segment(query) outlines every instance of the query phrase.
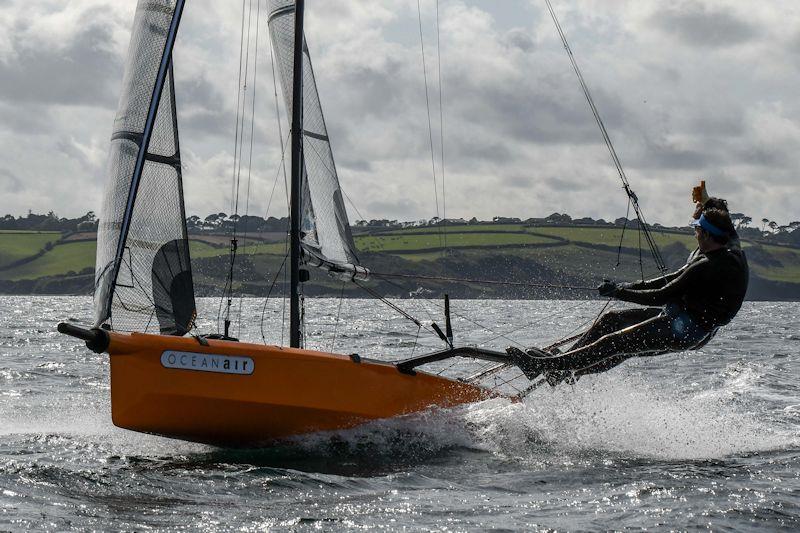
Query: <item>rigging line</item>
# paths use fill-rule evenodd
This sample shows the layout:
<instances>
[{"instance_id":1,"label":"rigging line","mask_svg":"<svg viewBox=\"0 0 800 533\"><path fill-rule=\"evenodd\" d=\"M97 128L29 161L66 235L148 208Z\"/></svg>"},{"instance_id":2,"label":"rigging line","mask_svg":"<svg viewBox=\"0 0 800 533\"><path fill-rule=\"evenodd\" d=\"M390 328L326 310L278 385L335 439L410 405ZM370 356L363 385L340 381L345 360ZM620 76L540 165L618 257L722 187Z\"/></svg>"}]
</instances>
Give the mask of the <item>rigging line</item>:
<instances>
[{"instance_id":1,"label":"rigging line","mask_svg":"<svg viewBox=\"0 0 800 533\"><path fill-rule=\"evenodd\" d=\"M548 348L560 346L569 342L574 339L577 339L581 337L595 326L600 318L608 307L612 302L614 298L608 298L604 305L593 319L588 319L577 326L570 331L563 337L550 344ZM583 329L589 322L593 323L584 332L576 334L574 333Z\"/></svg>"},{"instance_id":2,"label":"rigging line","mask_svg":"<svg viewBox=\"0 0 800 533\"><path fill-rule=\"evenodd\" d=\"M269 214L274 194L281 171L282 166L286 167L284 164L285 150L281 156L281 160L278 165L270 194L265 212L265 221ZM281 140L281 146L288 146L288 144L283 144L283 140ZM285 167L284 169L284 175L285 173ZM288 135L287 138L288 141Z\"/></svg>"},{"instance_id":3,"label":"rigging line","mask_svg":"<svg viewBox=\"0 0 800 533\"><path fill-rule=\"evenodd\" d=\"M230 248L228 279L226 285L227 302L224 316L225 332L227 336L230 323L230 314L233 296L233 281L238 248L237 231L237 224L239 208L239 198L241 186L241 172L244 144L244 136L247 89L247 81L249 73L249 63L251 40L250 36L252 24L253 0L250 0L247 19L247 29L245 43L243 85L239 79L241 94L241 120L236 119L240 128L237 132L238 142L238 165L236 161L236 153L234 159L234 180L235 198L232 218L234 215L232 226L232 236ZM240 59L240 70L242 64Z\"/></svg>"},{"instance_id":4,"label":"rigging line","mask_svg":"<svg viewBox=\"0 0 800 533\"><path fill-rule=\"evenodd\" d=\"M365 219L359 210L356 205L346 192L345 190L340 187L340 190L345 197L356 212L363 221Z\"/></svg>"},{"instance_id":5,"label":"rigging line","mask_svg":"<svg viewBox=\"0 0 800 533\"><path fill-rule=\"evenodd\" d=\"M413 297L414 291L410 291L408 287L404 287L398 283L391 281L390 279L384 278L383 281L390 285L395 287L408 294L412 295L409 299L417 304L417 310L422 309L426 313L428 317L431 322L436 322L432 315L427 305L425 304L426 300L424 299L419 299L414 296Z\"/></svg>"},{"instance_id":6,"label":"rigging line","mask_svg":"<svg viewBox=\"0 0 800 533\"><path fill-rule=\"evenodd\" d=\"M392 273L383 273L371 271L370 273L375 277L390 278L399 278L425 280L483 284L494 285L515 286L544 288L573 290L577 290L596 291L596 287L554 284L504 281L445 277L421 275Z\"/></svg>"},{"instance_id":7,"label":"rigging line","mask_svg":"<svg viewBox=\"0 0 800 533\"><path fill-rule=\"evenodd\" d=\"M289 275L289 269L283 268L284 276L282 288L282 294L283 298L282 305L281 340L281 346L284 346L284 336L286 329L286 307L287 292L286 290L289 285L288 277ZM289 245L289 230L290 220L287 219L287 227L285 230L284 244L285 248L285 254L284 263L290 252Z\"/></svg>"},{"instance_id":8,"label":"rigging line","mask_svg":"<svg viewBox=\"0 0 800 533\"><path fill-rule=\"evenodd\" d=\"M255 45L253 65L253 73L252 84L253 88L251 100L251 111L250 118L251 126L250 130L249 149L247 173L247 182L245 202L245 214L242 231L242 236L243 244L246 250L247 235L248 229L247 225L249 213L249 207L251 187L252 164L254 140L255 110L257 90L258 56L259 44L260 14L261 0L256 0L257 9L256 14L256 24ZM238 320L239 336L241 336L243 293L239 292L239 307Z\"/></svg>"},{"instance_id":9,"label":"rigging line","mask_svg":"<svg viewBox=\"0 0 800 533\"><path fill-rule=\"evenodd\" d=\"M264 329L264 321L266 309L271 293L281 272L284 268L288 254L284 254L283 259L274 276L265 299L263 308L262 309L260 328L261 335L263 344L266 344Z\"/></svg>"},{"instance_id":10,"label":"rigging line","mask_svg":"<svg viewBox=\"0 0 800 533\"><path fill-rule=\"evenodd\" d=\"M644 282L645 278L643 262L642 253L642 231L641 224L640 222L638 230L638 239L639 259L639 263L641 274L641 281Z\"/></svg>"},{"instance_id":11,"label":"rigging line","mask_svg":"<svg viewBox=\"0 0 800 533\"><path fill-rule=\"evenodd\" d=\"M623 167L597 108L567 40L566 36L558 20L550 0L544 0L572 66L575 72L585 97L589 105L618 174L623 184L623 188L631 201L640 223L645 225L645 236L651 251L654 261L659 269L666 272L666 266L655 242L646 227L646 221L638 203L638 198L631 188Z\"/></svg>"},{"instance_id":12,"label":"rigging line","mask_svg":"<svg viewBox=\"0 0 800 533\"><path fill-rule=\"evenodd\" d=\"M439 11L439 0L436 0L436 23L437 45L437 68L438 74L440 129L440 157L441 155L440 170L442 189L444 244L443 255L447 254L447 212L446 195L445 172L445 161L443 103L443 88L441 70L442 61L441 60L441 45L440 34ZM446 264L443 265L446 274Z\"/></svg>"},{"instance_id":13,"label":"rigging line","mask_svg":"<svg viewBox=\"0 0 800 533\"><path fill-rule=\"evenodd\" d=\"M487 331L491 334L497 334L496 331L466 316L451 310L451 315L455 316L473 324ZM397 287L409 293L408 289L385 278L384 281ZM500 333L499 337L501 337L516 345L521 346L522 344ZM433 304L441 309L444 307L433 300ZM426 311L430 316L430 314L426 307ZM438 334L436 336L438 339Z\"/></svg>"},{"instance_id":14,"label":"rigging line","mask_svg":"<svg viewBox=\"0 0 800 533\"><path fill-rule=\"evenodd\" d=\"M549 319L552 320L554 317L550 315L541 317L533 321L518 327L508 330L503 333L482 341L479 344L485 344L493 341L505 335L509 335L528 328ZM584 306L588 303L592 302L592 300L583 300L577 304L566 309L559 313L561 319L565 317L566 313L571 312L580 307ZM582 325L575 329L582 327Z\"/></svg>"},{"instance_id":15,"label":"rigging line","mask_svg":"<svg viewBox=\"0 0 800 533\"><path fill-rule=\"evenodd\" d=\"M418 329L415 338L414 344L412 348L411 358L412 357L413 357L416 351L417 345L418 345L420 330L421 332L421 327L418 327Z\"/></svg>"},{"instance_id":16,"label":"rigging line","mask_svg":"<svg viewBox=\"0 0 800 533\"><path fill-rule=\"evenodd\" d=\"M631 201L629 197L626 211L625 220L620 236L620 240L618 248L617 260L614 269L620 266L621 262L621 255L624 237L626 229L627 229L629 213L630 213Z\"/></svg>"},{"instance_id":17,"label":"rigging line","mask_svg":"<svg viewBox=\"0 0 800 533\"><path fill-rule=\"evenodd\" d=\"M248 161L247 174L247 182L245 204L245 217L249 216L249 205L251 185L252 165L254 141L255 111L257 91L258 57L260 25L260 14L261 0L256 0L257 7L256 16L256 24L255 45L253 65L253 75L252 82L253 88L251 100L251 108L250 121L251 125L250 132ZM247 229L247 221L246 217L243 226L243 238L246 239Z\"/></svg>"},{"instance_id":18,"label":"rigging line","mask_svg":"<svg viewBox=\"0 0 800 533\"><path fill-rule=\"evenodd\" d=\"M321 165L329 174L330 176L334 178L338 181L338 176L335 171L328 166L318 150L314 145L314 143L309 143L308 145L312 150L317 157L317 160ZM358 215L363 218L363 216L358 209L355 204L349 196L345 191L340 184L339 189L342 193L347 199L355 210Z\"/></svg>"},{"instance_id":19,"label":"rigging line","mask_svg":"<svg viewBox=\"0 0 800 533\"><path fill-rule=\"evenodd\" d=\"M272 76L275 111L275 115L278 128L280 144L281 144L281 158L279 168L279 172L282 168L285 187L287 206L290 206L289 189L286 172L285 155L286 147L288 144L289 134L286 138L287 140L285 143L282 131L281 119L279 101L277 90L277 81L275 73L274 54L271 39L268 39L269 44L270 60Z\"/></svg>"},{"instance_id":20,"label":"rigging line","mask_svg":"<svg viewBox=\"0 0 800 533\"><path fill-rule=\"evenodd\" d=\"M231 200L230 211L233 211L235 191L235 183L237 156L239 148L239 121L240 117L239 112L241 106L242 64L244 45L244 35L245 13L246 0L242 0L242 8L240 36L239 67L237 82L237 94L235 116L235 136L234 155L231 182Z\"/></svg>"},{"instance_id":21,"label":"rigging line","mask_svg":"<svg viewBox=\"0 0 800 533\"><path fill-rule=\"evenodd\" d=\"M245 114L247 94L247 83L249 72L249 61L251 40L250 35L252 24L251 25L253 0L250 0L248 13L247 30L244 65L244 83L241 88L242 94L242 119L240 122L241 131L239 135L240 142L238 166L236 172L236 191L234 209L234 213L238 215L239 209L239 196L241 180L241 169L242 165L245 121ZM234 237L236 234L236 221L234 221Z\"/></svg>"},{"instance_id":22,"label":"rigging line","mask_svg":"<svg viewBox=\"0 0 800 533\"><path fill-rule=\"evenodd\" d=\"M517 397L521 400L528 396L530 393L544 385L548 383L547 379L544 378L539 381L532 384L524 390L520 391Z\"/></svg>"},{"instance_id":23,"label":"rigging line","mask_svg":"<svg viewBox=\"0 0 800 533\"><path fill-rule=\"evenodd\" d=\"M330 351L333 352L335 348L335 344L337 336L341 309L345 287L345 281L343 281L341 285L341 290L340 292L336 318L334 329L333 337L331 345Z\"/></svg>"},{"instance_id":24,"label":"rigging line","mask_svg":"<svg viewBox=\"0 0 800 533\"><path fill-rule=\"evenodd\" d=\"M425 54L424 47L423 26L422 21L420 0L417 0L419 27L423 73L425 89L425 99L426 103L430 150L431 156L432 172L434 187L437 219L440 219L438 191L438 186L436 177L435 162L435 154L434 149L430 105ZM439 237L440 246L444 246L440 227Z\"/></svg>"},{"instance_id":25,"label":"rigging line","mask_svg":"<svg viewBox=\"0 0 800 533\"><path fill-rule=\"evenodd\" d=\"M241 86L242 64L244 45L244 35L245 13L246 0L242 0L242 9L240 35L239 68L237 82L237 92L235 116L235 133L233 161L231 183L231 211L233 210L234 204L236 177L237 156L239 149L239 125L240 117L239 112L241 104ZM222 314L223 303L228 293L228 286L230 282L227 279L219 302L217 318L217 333L219 333L220 327L220 321ZM230 254L234 254L233 250L231 250ZM233 238L235 239L235 228Z\"/></svg>"},{"instance_id":26,"label":"rigging line","mask_svg":"<svg viewBox=\"0 0 800 533\"><path fill-rule=\"evenodd\" d=\"M420 321L373 289L354 280L353 283L360 288L372 296L388 306L416 325L420 328L425 330L438 338L438 335L430 328L424 325Z\"/></svg>"}]
</instances>

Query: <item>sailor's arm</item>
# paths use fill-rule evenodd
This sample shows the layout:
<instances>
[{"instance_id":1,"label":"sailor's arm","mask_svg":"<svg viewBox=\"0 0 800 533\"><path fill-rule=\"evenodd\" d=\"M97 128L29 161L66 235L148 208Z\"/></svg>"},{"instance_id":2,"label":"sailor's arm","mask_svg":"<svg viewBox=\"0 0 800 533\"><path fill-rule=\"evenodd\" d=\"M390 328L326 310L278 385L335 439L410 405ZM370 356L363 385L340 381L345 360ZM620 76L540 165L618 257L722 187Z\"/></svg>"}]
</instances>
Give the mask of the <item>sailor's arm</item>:
<instances>
[{"instance_id":1,"label":"sailor's arm","mask_svg":"<svg viewBox=\"0 0 800 533\"><path fill-rule=\"evenodd\" d=\"M625 289L636 290L649 290L662 288L675 279L681 274L686 267L685 266L677 271L669 273L654 279L630 283L622 285Z\"/></svg>"},{"instance_id":2,"label":"sailor's arm","mask_svg":"<svg viewBox=\"0 0 800 533\"><path fill-rule=\"evenodd\" d=\"M684 268L675 273L679 274L661 287L649 289L618 288L612 296L617 299L642 305L653 305L658 306L663 305L685 294L693 282L703 269L707 268L708 263L708 259L701 259Z\"/></svg>"}]
</instances>

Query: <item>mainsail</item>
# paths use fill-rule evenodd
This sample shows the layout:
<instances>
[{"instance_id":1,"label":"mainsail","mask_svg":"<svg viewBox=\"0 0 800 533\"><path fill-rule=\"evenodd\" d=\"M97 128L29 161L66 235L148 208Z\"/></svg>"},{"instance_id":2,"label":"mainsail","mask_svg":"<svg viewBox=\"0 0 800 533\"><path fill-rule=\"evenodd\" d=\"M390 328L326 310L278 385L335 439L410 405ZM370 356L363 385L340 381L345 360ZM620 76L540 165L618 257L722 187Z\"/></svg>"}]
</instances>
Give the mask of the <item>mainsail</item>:
<instances>
[{"instance_id":1,"label":"mainsail","mask_svg":"<svg viewBox=\"0 0 800 533\"><path fill-rule=\"evenodd\" d=\"M172 51L184 0L140 0L137 7L108 161L106 188L98 232L94 303L96 325L108 323L117 331L157 331L163 334L182 335L192 328L195 315L195 303L185 220L172 62Z\"/></svg>"},{"instance_id":2,"label":"mainsail","mask_svg":"<svg viewBox=\"0 0 800 533\"><path fill-rule=\"evenodd\" d=\"M351 278L365 278L369 271L360 266L351 232L320 102L309 52L304 37L303 54L303 157L301 244L305 263ZM270 0L269 26L271 38L277 59L282 87L289 116L291 116L292 98L295 0Z\"/></svg>"}]
</instances>

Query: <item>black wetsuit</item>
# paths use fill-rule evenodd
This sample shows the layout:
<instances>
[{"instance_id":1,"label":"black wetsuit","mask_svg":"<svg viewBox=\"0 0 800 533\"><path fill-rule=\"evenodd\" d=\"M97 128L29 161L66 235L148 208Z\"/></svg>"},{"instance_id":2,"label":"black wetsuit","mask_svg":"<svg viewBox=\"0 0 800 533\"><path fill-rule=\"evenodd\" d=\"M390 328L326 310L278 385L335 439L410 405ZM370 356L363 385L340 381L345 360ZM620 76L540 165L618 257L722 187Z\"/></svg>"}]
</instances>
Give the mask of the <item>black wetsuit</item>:
<instances>
[{"instance_id":1,"label":"black wetsuit","mask_svg":"<svg viewBox=\"0 0 800 533\"><path fill-rule=\"evenodd\" d=\"M659 306L642 309L632 309L607 313L567 352L555 357L542 357L532 354L529 370L542 371L570 371L578 375L605 371L632 356L658 354L689 349L705 343L719 327L730 322L740 308L747 289L749 274L745 256L741 251L724 248L696 256L680 270L657 279L632 285L621 285L613 295L616 299L644 305Z\"/></svg>"}]
</instances>

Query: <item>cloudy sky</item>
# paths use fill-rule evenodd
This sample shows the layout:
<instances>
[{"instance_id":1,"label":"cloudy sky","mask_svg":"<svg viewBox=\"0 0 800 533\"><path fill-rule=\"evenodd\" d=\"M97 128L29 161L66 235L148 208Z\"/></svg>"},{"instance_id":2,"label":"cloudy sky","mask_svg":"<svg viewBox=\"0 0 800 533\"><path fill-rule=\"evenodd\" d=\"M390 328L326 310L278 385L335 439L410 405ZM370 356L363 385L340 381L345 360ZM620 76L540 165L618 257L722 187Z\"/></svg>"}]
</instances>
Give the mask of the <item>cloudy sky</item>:
<instances>
[{"instance_id":1,"label":"cloudy sky","mask_svg":"<svg viewBox=\"0 0 800 533\"><path fill-rule=\"evenodd\" d=\"M648 220L680 225L688 219L690 186L701 176L709 182L711 193L727 197L733 210L786 223L800 218L800 98L800 3L795 1L695 0L556 0L554 6ZM543 216L554 211L611 219L625 215L626 197L542 0L439 0L441 50L436 41L436 0L420 0L432 118L440 216L446 199L448 217ZM135 5L135 0L0 0L0 214L54 211L65 217L99 209L106 156ZM307 0L307 35L342 186L349 197L350 218L430 219L436 211L416 0ZM230 210L242 1L190 0L187 5L175 54L180 129L188 212L203 214ZM249 212L264 216L281 158L263 0L258 47L255 40L256 0L244 1L253 7L247 104L255 110ZM269 215L282 216L287 211L282 176L278 180ZM444 170L441 165L438 55L440 51L443 97Z\"/></svg>"}]
</instances>

